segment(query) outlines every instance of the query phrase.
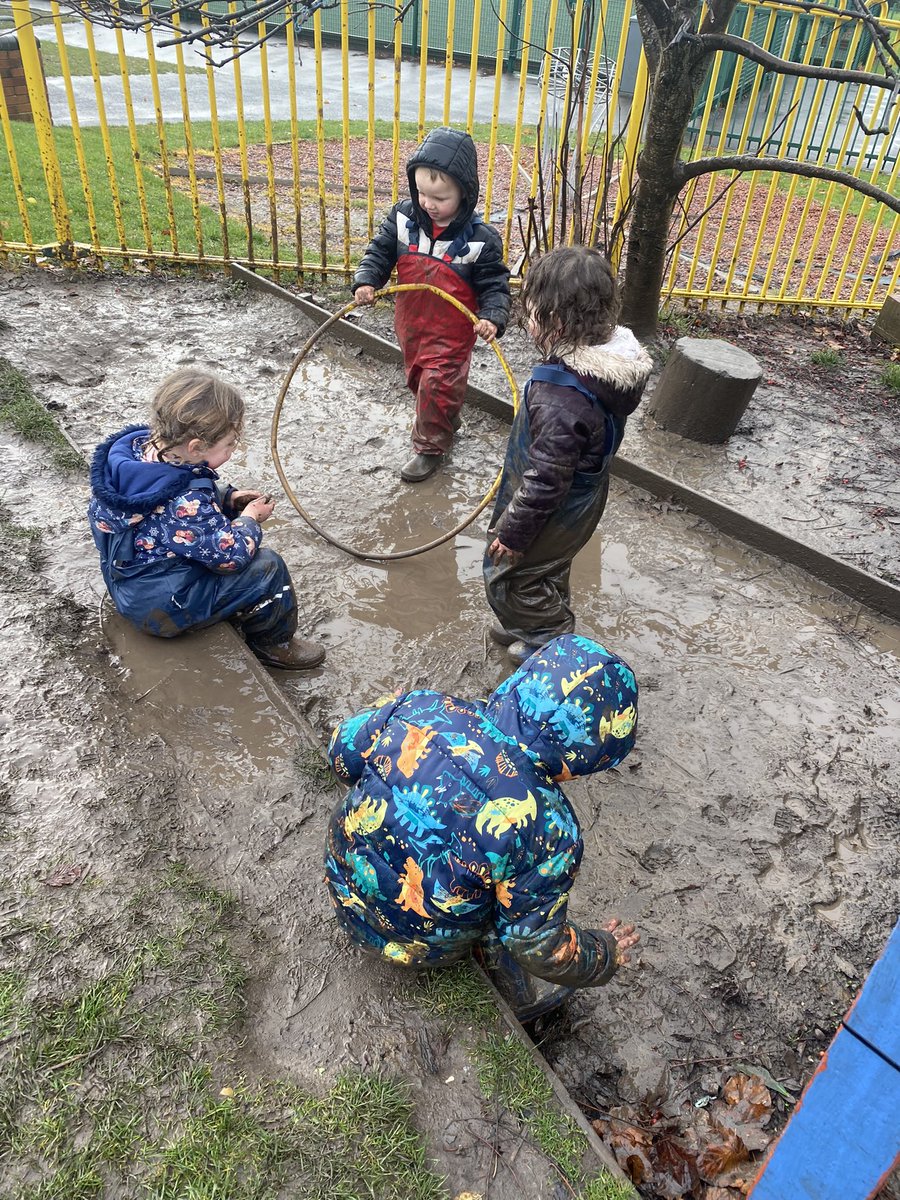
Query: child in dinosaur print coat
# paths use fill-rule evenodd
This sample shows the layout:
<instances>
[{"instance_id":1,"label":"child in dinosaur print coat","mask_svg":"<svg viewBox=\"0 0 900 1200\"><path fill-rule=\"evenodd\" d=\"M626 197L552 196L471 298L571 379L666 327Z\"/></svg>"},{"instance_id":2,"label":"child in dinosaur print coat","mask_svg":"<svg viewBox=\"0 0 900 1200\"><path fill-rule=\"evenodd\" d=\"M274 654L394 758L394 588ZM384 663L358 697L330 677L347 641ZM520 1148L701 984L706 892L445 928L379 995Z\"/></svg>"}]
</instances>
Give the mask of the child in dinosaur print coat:
<instances>
[{"instance_id":1,"label":"child in dinosaur print coat","mask_svg":"<svg viewBox=\"0 0 900 1200\"><path fill-rule=\"evenodd\" d=\"M639 936L615 919L602 930L583 930L567 919L567 902L584 850L577 818L559 785L561 781L617 766L633 747L637 717L637 685L628 664L595 642L569 634L547 643L485 701L469 701L429 690L415 690L345 720L334 732L328 751L337 774L353 786L331 817L326 860L326 879L338 918L352 940L401 965L443 965L487 945L489 966L503 960L524 974L570 988L606 984Z\"/></svg>"}]
</instances>

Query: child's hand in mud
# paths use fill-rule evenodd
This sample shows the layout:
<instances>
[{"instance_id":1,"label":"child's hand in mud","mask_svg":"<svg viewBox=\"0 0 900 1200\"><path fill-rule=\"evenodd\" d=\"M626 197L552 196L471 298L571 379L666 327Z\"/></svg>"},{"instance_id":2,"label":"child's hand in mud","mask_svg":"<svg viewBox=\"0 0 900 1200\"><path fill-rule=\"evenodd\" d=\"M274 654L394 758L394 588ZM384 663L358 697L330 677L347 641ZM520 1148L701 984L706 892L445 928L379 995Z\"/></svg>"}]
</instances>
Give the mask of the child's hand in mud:
<instances>
[{"instance_id":1,"label":"child's hand in mud","mask_svg":"<svg viewBox=\"0 0 900 1200\"><path fill-rule=\"evenodd\" d=\"M488 343L493 342L497 335L497 326L492 322L486 319L480 319L474 326L475 333L483 338Z\"/></svg>"},{"instance_id":2,"label":"child's hand in mud","mask_svg":"<svg viewBox=\"0 0 900 1200\"><path fill-rule=\"evenodd\" d=\"M622 925L620 918L613 918L600 928L612 934L616 941L615 961L617 967L629 964L631 960L630 950L640 942L640 934L636 932L633 924Z\"/></svg>"},{"instance_id":3,"label":"child's hand in mud","mask_svg":"<svg viewBox=\"0 0 900 1200\"><path fill-rule=\"evenodd\" d=\"M245 507L243 511L243 515L248 516L260 523L266 520L272 513L276 503L270 495L258 496L249 502Z\"/></svg>"},{"instance_id":4,"label":"child's hand in mud","mask_svg":"<svg viewBox=\"0 0 900 1200\"><path fill-rule=\"evenodd\" d=\"M254 490L236 490L231 493L230 500L231 507L235 515L242 513L246 508L249 503L261 497L261 493Z\"/></svg>"},{"instance_id":5,"label":"child's hand in mud","mask_svg":"<svg viewBox=\"0 0 900 1200\"><path fill-rule=\"evenodd\" d=\"M523 556L521 552L515 551L501 543L500 538L494 538L488 549L488 555L496 568L505 565L513 566L520 561Z\"/></svg>"},{"instance_id":6,"label":"child's hand in mud","mask_svg":"<svg viewBox=\"0 0 900 1200\"><path fill-rule=\"evenodd\" d=\"M370 305L374 303L375 299L375 288L369 285L362 285L355 290L354 297L356 303L360 305Z\"/></svg>"}]
</instances>

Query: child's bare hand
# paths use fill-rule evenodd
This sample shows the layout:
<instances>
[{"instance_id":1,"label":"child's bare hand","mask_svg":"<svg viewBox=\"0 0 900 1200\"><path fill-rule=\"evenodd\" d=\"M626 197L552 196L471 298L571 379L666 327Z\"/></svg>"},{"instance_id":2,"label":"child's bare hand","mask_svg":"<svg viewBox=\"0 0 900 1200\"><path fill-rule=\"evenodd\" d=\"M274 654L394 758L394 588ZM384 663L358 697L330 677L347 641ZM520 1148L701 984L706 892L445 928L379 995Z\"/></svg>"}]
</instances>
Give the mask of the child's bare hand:
<instances>
[{"instance_id":1,"label":"child's bare hand","mask_svg":"<svg viewBox=\"0 0 900 1200\"><path fill-rule=\"evenodd\" d=\"M630 963L631 959L630 950L640 942L640 934L636 932L633 924L622 925L620 918L613 918L600 928L612 934L616 940L616 965L621 966Z\"/></svg>"},{"instance_id":2,"label":"child's bare hand","mask_svg":"<svg viewBox=\"0 0 900 1200\"><path fill-rule=\"evenodd\" d=\"M243 515L248 516L257 521L257 523L261 523L270 517L275 507L275 500L270 496L259 496L253 500L244 508Z\"/></svg>"},{"instance_id":3,"label":"child's bare hand","mask_svg":"<svg viewBox=\"0 0 900 1200\"><path fill-rule=\"evenodd\" d=\"M354 297L356 303L360 305L370 305L374 303L375 299L375 288L369 285L362 285L355 290Z\"/></svg>"},{"instance_id":4,"label":"child's bare hand","mask_svg":"<svg viewBox=\"0 0 900 1200\"><path fill-rule=\"evenodd\" d=\"M491 321L485 319L481 319L474 325L474 329L477 335L482 337L486 342L491 343L497 337L497 326Z\"/></svg>"},{"instance_id":5,"label":"child's bare hand","mask_svg":"<svg viewBox=\"0 0 900 1200\"><path fill-rule=\"evenodd\" d=\"M505 564L512 566L516 564L523 557L522 553L514 550L506 546L496 537L488 548L488 555L495 567L499 567Z\"/></svg>"}]
</instances>

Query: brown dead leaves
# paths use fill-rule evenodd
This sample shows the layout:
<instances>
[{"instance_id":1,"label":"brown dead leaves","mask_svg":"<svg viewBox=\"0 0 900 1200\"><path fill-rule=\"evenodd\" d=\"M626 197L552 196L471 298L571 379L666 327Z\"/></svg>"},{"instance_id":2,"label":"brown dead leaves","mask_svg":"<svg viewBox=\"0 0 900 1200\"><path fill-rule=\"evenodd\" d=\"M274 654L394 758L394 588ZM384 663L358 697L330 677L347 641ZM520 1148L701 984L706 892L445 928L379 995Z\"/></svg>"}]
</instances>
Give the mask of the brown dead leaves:
<instances>
[{"instance_id":1,"label":"brown dead leaves","mask_svg":"<svg viewBox=\"0 0 900 1200\"><path fill-rule=\"evenodd\" d=\"M608 1119L594 1121L595 1128L632 1182L660 1200L737 1200L748 1193L757 1169L750 1157L767 1146L772 1136L764 1130L772 1114L772 1097L767 1087L755 1076L737 1073L726 1080L717 1099L706 1108L689 1110L691 1123L686 1126L683 1119L662 1117L639 1120L636 1112L624 1106L610 1110Z\"/></svg>"}]
</instances>

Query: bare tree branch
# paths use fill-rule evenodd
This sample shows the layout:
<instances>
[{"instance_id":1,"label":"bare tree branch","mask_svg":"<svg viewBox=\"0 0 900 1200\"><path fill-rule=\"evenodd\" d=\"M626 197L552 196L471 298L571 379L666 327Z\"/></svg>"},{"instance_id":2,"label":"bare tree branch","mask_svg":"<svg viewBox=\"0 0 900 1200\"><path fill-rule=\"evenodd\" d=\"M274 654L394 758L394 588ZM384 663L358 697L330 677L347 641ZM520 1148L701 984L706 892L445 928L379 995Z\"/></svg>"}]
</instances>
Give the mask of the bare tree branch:
<instances>
[{"instance_id":1,"label":"bare tree branch","mask_svg":"<svg viewBox=\"0 0 900 1200\"><path fill-rule=\"evenodd\" d=\"M680 187L696 177L718 171L726 170L739 172L764 171L792 174L844 185L872 199L882 203L894 211L900 213L900 198L866 181L844 172L818 164L801 162L777 157L768 158L739 155L722 155L680 164L676 169L676 177Z\"/></svg>"},{"instance_id":2,"label":"bare tree branch","mask_svg":"<svg viewBox=\"0 0 900 1200\"><path fill-rule=\"evenodd\" d=\"M857 85L893 89L895 85L895 77L879 75L875 73L803 64L784 59L770 53L754 43L732 34L706 33L699 35L699 40L707 51L723 51L735 53L781 74L847 83Z\"/></svg>"},{"instance_id":3,"label":"bare tree branch","mask_svg":"<svg viewBox=\"0 0 900 1200\"><path fill-rule=\"evenodd\" d=\"M857 15L864 21L871 37L876 55L884 68L887 74L892 74L892 64L894 70L900 66L900 58L890 44L890 38L886 30L869 11L863 0L851 0L857 11Z\"/></svg>"},{"instance_id":4,"label":"bare tree branch","mask_svg":"<svg viewBox=\"0 0 900 1200\"><path fill-rule=\"evenodd\" d=\"M834 8L817 0L778 0L782 6L794 8L809 12L813 12L824 17L834 17L852 20L861 20L866 22L870 19L878 21L868 10L864 13L847 9ZM887 11L888 7L884 0L880 0Z\"/></svg>"}]
</instances>

